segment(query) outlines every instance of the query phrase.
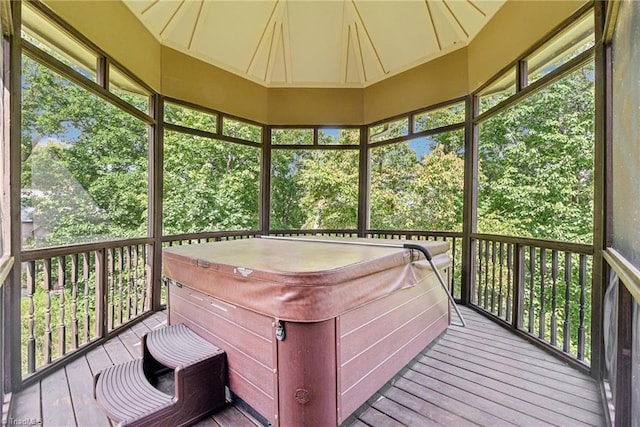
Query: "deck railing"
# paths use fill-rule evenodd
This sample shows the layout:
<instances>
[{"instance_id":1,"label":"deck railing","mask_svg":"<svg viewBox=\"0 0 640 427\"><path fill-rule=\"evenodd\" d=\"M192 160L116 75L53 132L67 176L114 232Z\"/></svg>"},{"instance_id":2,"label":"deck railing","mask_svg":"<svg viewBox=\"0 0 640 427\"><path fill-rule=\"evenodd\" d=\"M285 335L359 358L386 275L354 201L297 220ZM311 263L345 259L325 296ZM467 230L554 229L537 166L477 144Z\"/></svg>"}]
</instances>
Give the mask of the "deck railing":
<instances>
[{"instance_id":1,"label":"deck railing","mask_svg":"<svg viewBox=\"0 0 640 427\"><path fill-rule=\"evenodd\" d=\"M151 310L152 286L151 270L154 240L149 238L23 251L22 256L22 366L23 378L39 377L42 373L88 345L106 339L122 327ZM472 239L475 248L474 287L471 302L489 314L555 349L568 358L575 359L585 366L589 364L590 316L590 266L592 255L592 246L539 240L475 234ZM394 230L366 230L365 237L449 241L453 264L449 272L451 294L458 299L462 296L462 233ZM162 247L193 243L250 238L261 234L255 230L245 230L163 236ZM304 236L355 237L357 230L273 230L268 234L279 236ZM161 287L162 302L166 302L166 289Z\"/></svg>"},{"instance_id":2,"label":"deck railing","mask_svg":"<svg viewBox=\"0 0 640 427\"><path fill-rule=\"evenodd\" d=\"M22 366L23 378L28 377L38 371L61 360L98 339L105 338L111 333L132 320L151 310L151 280L149 267L153 241L147 238L24 251L21 258L22 262Z\"/></svg>"},{"instance_id":3,"label":"deck railing","mask_svg":"<svg viewBox=\"0 0 640 427\"><path fill-rule=\"evenodd\" d=\"M605 319L612 326L608 331L611 345L604 346L608 353L606 358L609 362L608 378L613 392L614 413L612 415L614 426L628 426L637 423L640 412L640 270L632 264L621 254L612 248L607 248L603 254L606 263L617 279L612 281L609 286L614 298L605 298Z\"/></svg>"},{"instance_id":4,"label":"deck railing","mask_svg":"<svg viewBox=\"0 0 640 427\"><path fill-rule=\"evenodd\" d=\"M591 267L593 249L591 245L491 235L474 234L472 238L475 250L474 288L470 297L473 304L512 327L544 343L557 352L588 367L590 358L591 292Z\"/></svg>"}]
</instances>

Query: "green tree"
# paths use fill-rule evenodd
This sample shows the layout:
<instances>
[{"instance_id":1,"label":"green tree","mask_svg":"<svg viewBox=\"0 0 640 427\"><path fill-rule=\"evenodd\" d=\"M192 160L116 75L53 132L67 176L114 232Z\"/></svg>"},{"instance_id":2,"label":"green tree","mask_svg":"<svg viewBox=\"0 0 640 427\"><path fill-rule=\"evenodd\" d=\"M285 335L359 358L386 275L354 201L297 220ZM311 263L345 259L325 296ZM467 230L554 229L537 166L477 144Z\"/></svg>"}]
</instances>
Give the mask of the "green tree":
<instances>
[{"instance_id":1,"label":"green tree","mask_svg":"<svg viewBox=\"0 0 640 427\"><path fill-rule=\"evenodd\" d=\"M464 171L464 162L461 155L464 145L464 131L450 131L433 135L425 140L399 143L371 149L371 227L381 229L396 229L458 231L462 229L462 214ZM424 151L421 158L417 157Z\"/></svg>"},{"instance_id":2,"label":"green tree","mask_svg":"<svg viewBox=\"0 0 640 427\"><path fill-rule=\"evenodd\" d=\"M316 150L311 152L301 161L301 173L298 179L298 183L303 189L300 205L305 215L304 228L320 228L353 229L357 228L358 184L358 152L354 150Z\"/></svg>"},{"instance_id":3,"label":"green tree","mask_svg":"<svg viewBox=\"0 0 640 427\"><path fill-rule=\"evenodd\" d=\"M591 242L593 198L593 65L588 65L480 124L478 227L483 232L582 242Z\"/></svg>"},{"instance_id":4,"label":"green tree","mask_svg":"<svg viewBox=\"0 0 640 427\"><path fill-rule=\"evenodd\" d=\"M278 149L271 152L271 198L270 203L271 207L270 222L271 229L298 229L302 228L306 218L302 207L298 201L304 196L304 189L299 182L298 177L301 172L301 165L303 160L309 153L308 151L296 150L285 150Z\"/></svg>"},{"instance_id":5,"label":"green tree","mask_svg":"<svg viewBox=\"0 0 640 427\"><path fill-rule=\"evenodd\" d=\"M259 179L259 166L260 148L252 147L177 132L165 132L163 219L163 234L195 233L205 231L248 229L256 229L258 225Z\"/></svg>"},{"instance_id":6,"label":"green tree","mask_svg":"<svg viewBox=\"0 0 640 427\"><path fill-rule=\"evenodd\" d=\"M28 57L23 57L22 110L22 186L25 196L24 205L33 207L37 231L35 240L27 245L45 246L140 235L146 235L147 189L147 125L112 104L76 85Z\"/></svg>"}]
</instances>

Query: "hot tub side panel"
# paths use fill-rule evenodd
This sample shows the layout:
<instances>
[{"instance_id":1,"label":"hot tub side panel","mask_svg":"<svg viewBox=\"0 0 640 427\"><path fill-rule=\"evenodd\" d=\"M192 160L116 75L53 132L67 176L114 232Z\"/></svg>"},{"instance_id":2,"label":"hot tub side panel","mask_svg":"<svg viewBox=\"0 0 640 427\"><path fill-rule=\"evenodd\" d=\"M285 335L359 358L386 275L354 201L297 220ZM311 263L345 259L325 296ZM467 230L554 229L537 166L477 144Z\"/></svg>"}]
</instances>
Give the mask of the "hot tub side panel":
<instances>
[{"instance_id":1,"label":"hot tub side panel","mask_svg":"<svg viewBox=\"0 0 640 427\"><path fill-rule=\"evenodd\" d=\"M401 290L339 316L337 320L338 422L342 422L357 409L448 327L449 321L449 304L446 294L439 283L435 274L431 272L414 287ZM447 271L440 270L446 276Z\"/></svg>"},{"instance_id":2,"label":"hot tub side panel","mask_svg":"<svg viewBox=\"0 0 640 427\"><path fill-rule=\"evenodd\" d=\"M279 404L279 421L281 426L327 427L337 425L336 396L336 335L335 318L325 321L308 323L284 322L286 334L284 340L278 342Z\"/></svg>"},{"instance_id":3,"label":"hot tub side panel","mask_svg":"<svg viewBox=\"0 0 640 427\"><path fill-rule=\"evenodd\" d=\"M275 340L273 319L225 302L171 281L169 292L169 323L184 323L198 334L223 350L227 352L228 380L230 389L266 419L277 426L277 406L278 400L277 377L277 345Z\"/></svg>"}]
</instances>

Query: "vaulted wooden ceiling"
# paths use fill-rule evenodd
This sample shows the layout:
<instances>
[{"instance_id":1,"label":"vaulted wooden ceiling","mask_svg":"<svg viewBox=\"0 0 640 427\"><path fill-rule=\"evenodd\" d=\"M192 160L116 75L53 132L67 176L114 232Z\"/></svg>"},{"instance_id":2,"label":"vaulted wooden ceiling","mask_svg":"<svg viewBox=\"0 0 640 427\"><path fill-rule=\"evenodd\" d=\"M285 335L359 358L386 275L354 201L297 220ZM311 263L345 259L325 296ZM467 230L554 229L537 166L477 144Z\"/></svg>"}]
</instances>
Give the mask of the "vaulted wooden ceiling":
<instances>
[{"instance_id":1,"label":"vaulted wooden ceiling","mask_svg":"<svg viewBox=\"0 0 640 427\"><path fill-rule=\"evenodd\" d=\"M507 0L123 0L132 12L161 43L268 87L365 87L467 45Z\"/></svg>"}]
</instances>

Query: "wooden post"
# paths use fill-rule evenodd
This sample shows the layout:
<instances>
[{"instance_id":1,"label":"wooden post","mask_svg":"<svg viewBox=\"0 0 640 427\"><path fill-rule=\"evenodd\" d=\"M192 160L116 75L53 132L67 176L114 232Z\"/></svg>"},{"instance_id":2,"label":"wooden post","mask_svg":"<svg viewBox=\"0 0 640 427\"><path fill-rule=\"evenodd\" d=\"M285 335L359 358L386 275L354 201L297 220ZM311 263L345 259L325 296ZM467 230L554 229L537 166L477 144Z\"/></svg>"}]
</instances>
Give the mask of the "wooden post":
<instances>
[{"instance_id":1,"label":"wooden post","mask_svg":"<svg viewBox=\"0 0 640 427\"><path fill-rule=\"evenodd\" d=\"M633 298L622 281L619 282L618 297L617 340L616 354L617 360L616 364L615 395L615 427L621 427L632 425L632 364L633 328L631 327L633 315Z\"/></svg>"},{"instance_id":2,"label":"wooden post","mask_svg":"<svg viewBox=\"0 0 640 427\"><path fill-rule=\"evenodd\" d=\"M2 289L4 306L2 323L4 340L3 347L5 355L3 359L4 391L8 392L20 390L21 384L21 339L20 335L21 321L21 159L21 41L20 33L21 19L21 2L10 2L13 28L11 38L3 37L3 94L4 114L3 145L5 162L3 187L4 200L9 202L9 231L4 230L3 235L8 246L10 254L14 257L14 267ZM6 227L5 219L2 227Z\"/></svg>"},{"instance_id":3,"label":"wooden post","mask_svg":"<svg viewBox=\"0 0 640 427\"><path fill-rule=\"evenodd\" d=\"M260 187L259 222L259 229L262 234L268 235L270 230L270 202L271 162L271 126L267 126L263 128L261 153L260 172Z\"/></svg>"},{"instance_id":4,"label":"wooden post","mask_svg":"<svg viewBox=\"0 0 640 427\"><path fill-rule=\"evenodd\" d=\"M602 251L611 244L611 158L612 86L611 82L612 70L611 45L602 41L605 21L606 2L595 2L594 8L595 20L595 100L594 191L593 245L594 251L593 255L591 295L591 374L596 379L601 379L605 373L604 362L603 314L604 300L604 295L607 285Z\"/></svg>"},{"instance_id":5,"label":"wooden post","mask_svg":"<svg viewBox=\"0 0 640 427\"><path fill-rule=\"evenodd\" d=\"M478 158L478 143L479 137L476 124L473 119L478 109L478 99L470 94L466 99L465 112L465 137L464 182L463 221L462 254L461 277L461 304L470 304L475 287L474 275L475 263L475 243L471 235L476 232L477 212L477 180Z\"/></svg>"},{"instance_id":6,"label":"wooden post","mask_svg":"<svg viewBox=\"0 0 640 427\"><path fill-rule=\"evenodd\" d=\"M150 276L147 283L150 295L150 309L155 312L161 308L161 290L162 283L161 279L162 271L161 267L162 257L162 207L163 185L163 166L164 128L163 121L164 101L162 95L153 95L150 112L155 121L155 125L150 127L148 171L149 187L148 191L149 199L148 203L149 209L148 225L149 236L153 238L153 243L146 258L149 263Z\"/></svg>"},{"instance_id":7,"label":"wooden post","mask_svg":"<svg viewBox=\"0 0 640 427\"><path fill-rule=\"evenodd\" d=\"M358 210L357 217L358 237L366 237L366 232L369 227L370 221L370 191L371 187L370 182L370 159L368 145L367 130L367 126L360 126L359 155Z\"/></svg>"},{"instance_id":8,"label":"wooden post","mask_svg":"<svg viewBox=\"0 0 640 427\"><path fill-rule=\"evenodd\" d=\"M525 251L524 247L519 244L515 244L514 252L513 285L513 290L514 300L513 307L512 324L515 329L521 329L523 325L524 282L525 278L524 269Z\"/></svg>"}]
</instances>

